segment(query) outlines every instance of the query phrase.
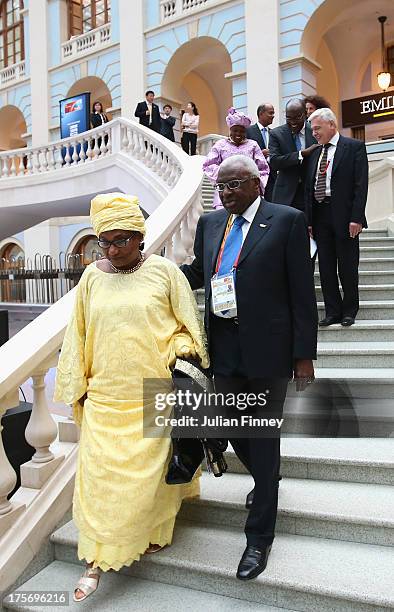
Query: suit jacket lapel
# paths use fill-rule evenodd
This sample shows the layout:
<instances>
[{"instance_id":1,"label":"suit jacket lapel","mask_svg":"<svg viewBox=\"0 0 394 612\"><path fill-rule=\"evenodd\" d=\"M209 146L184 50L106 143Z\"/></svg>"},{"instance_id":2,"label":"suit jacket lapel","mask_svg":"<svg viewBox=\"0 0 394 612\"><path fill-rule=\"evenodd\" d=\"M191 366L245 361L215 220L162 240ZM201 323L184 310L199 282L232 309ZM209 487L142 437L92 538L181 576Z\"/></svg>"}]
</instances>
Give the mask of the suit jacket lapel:
<instances>
[{"instance_id":1,"label":"suit jacket lapel","mask_svg":"<svg viewBox=\"0 0 394 612\"><path fill-rule=\"evenodd\" d=\"M285 138L287 141L287 149L291 150L292 151L297 152L297 148L290 128L286 125L284 126L285 130Z\"/></svg>"},{"instance_id":2,"label":"suit jacket lapel","mask_svg":"<svg viewBox=\"0 0 394 612\"><path fill-rule=\"evenodd\" d=\"M337 145L333 161L332 171L331 176L333 175L338 166L346 148L346 144L343 140L341 136L340 135Z\"/></svg>"},{"instance_id":3,"label":"suit jacket lapel","mask_svg":"<svg viewBox=\"0 0 394 612\"><path fill-rule=\"evenodd\" d=\"M241 264L246 258L257 244L266 236L271 226L269 220L272 215L267 212L267 205L264 199L261 199L261 202L249 230L242 248L238 264Z\"/></svg>"},{"instance_id":4,"label":"suit jacket lapel","mask_svg":"<svg viewBox=\"0 0 394 612\"><path fill-rule=\"evenodd\" d=\"M212 246L211 267L211 276L214 272L215 266L224 234L227 223L229 217L228 214L223 212L224 214L219 215L212 227L212 238L211 242Z\"/></svg>"}]
</instances>

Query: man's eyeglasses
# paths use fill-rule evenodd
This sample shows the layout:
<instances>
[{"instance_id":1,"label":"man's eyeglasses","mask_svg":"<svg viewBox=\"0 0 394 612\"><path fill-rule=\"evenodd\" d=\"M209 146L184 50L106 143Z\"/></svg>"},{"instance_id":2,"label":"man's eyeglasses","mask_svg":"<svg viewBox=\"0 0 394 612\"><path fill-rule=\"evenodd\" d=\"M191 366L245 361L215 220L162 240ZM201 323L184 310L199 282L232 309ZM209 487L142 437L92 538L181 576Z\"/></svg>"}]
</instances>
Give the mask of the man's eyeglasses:
<instances>
[{"instance_id":1,"label":"man's eyeglasses","mask_svg":"<svg viewBox=\"0 0 394 612\"><path fill-rule=\"evenodd\" d=\"M214 185L214 189L219 192L223 192L226 186L231 190L235 190L239 188L241 184L252 178L257 178L259 177L250 176L246 178L241 180L242 179L236 179L223 183L219 182Z\"/></svg>"},{"instance_id":2,"label":"man's eyeglasses","mask_svg":"<svg viewBox=\"0 0 394 612\"><path fill-rule=\"evenodd\" d=\"M99 238L97 242L100 248L105 249L109 249L111 245L112 245L118 248L122 248L125 247L134 236L130 236L129 238L125 238L119 239L113 241L109 241L100 239Z\"/></svg>"}]
</instances>

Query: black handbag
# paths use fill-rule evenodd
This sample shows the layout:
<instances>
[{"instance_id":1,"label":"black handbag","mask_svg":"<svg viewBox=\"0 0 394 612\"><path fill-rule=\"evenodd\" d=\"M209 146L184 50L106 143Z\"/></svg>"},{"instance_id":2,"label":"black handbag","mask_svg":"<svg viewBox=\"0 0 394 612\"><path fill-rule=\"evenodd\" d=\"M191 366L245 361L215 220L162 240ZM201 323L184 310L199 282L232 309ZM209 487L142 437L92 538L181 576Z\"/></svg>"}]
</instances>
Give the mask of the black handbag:
<instances>
[{"instance_id":1,"label":"black handbag","mask_svg":"<svg viewBox=\"0 0 394 612\"><path fill-rule=\"evenodd\" d=\"M227 447L227 440L201 437L191 438L182 438L175 435L172 438L172 453L167 470L166 479L166 484L184 484L190 482L205 457L208 472L217 477L222 476L227 470L227 464L224 458L223 454ZM177 359L172 373L174 385L177 389L188 390L192 392L201 392L208 391L214 387L207 371L202 369L199 363L192 359L185 360ZM176 406L173 412L179 417L182 413L182 407Z\"/></svg>"}]
</instances>

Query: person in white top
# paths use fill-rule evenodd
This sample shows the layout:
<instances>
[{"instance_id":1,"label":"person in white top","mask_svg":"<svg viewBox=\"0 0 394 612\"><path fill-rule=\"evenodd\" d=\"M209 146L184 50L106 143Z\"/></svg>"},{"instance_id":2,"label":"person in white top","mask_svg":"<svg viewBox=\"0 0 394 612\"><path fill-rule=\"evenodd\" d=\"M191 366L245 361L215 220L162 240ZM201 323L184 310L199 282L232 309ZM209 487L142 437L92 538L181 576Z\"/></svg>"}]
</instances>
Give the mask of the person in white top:
<instances>
[{"instance_id":1,"label":"person in white top","mask_svg":"<svg viewBox=\"0 0 394 612\"><path fill-rule=\"evenodd\" d=\"M196 155L196 149L199 124L199 116L197 108L194 102L189 102L187 105L186 111L181 111L181 127L182 133L181 144L182 148L188 155Z\"/></svg>"}]
</instances>

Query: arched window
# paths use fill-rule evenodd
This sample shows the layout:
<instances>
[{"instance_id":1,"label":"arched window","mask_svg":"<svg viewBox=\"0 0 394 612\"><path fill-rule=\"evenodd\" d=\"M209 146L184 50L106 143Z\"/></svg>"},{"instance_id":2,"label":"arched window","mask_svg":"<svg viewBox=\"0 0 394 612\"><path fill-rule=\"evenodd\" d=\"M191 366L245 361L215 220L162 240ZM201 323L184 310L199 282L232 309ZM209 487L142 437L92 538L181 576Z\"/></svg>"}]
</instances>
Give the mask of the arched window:
<instances>
[{"instance_id":1,"label":"arched window","mask_svg":"<svg viewBox=\"0 0 394 612\"><path fill-rule=\"evenodd\" d=\"M111 0L68 0L69 10L69 37L80 35L110 22L111 18Z\"/></svg>"},{"instance_id":2,"label":"arched window","mask_svg":"<svg viewBox=\"0 0 394 612\"><path fill-rule=\"evenodd\" d=\"M15 243L7 243L0 251L0 270L7 270L14 271L24 267L24 253L21 247ZM0 301L5 302L26 302L26 292L25 281L17 278L13 280L0 280Z\"/></svg>"},{"instance_id":3,"label":"arched window","mask_svg":"<svg viewBox=\"0 0 394 612\"><path fill-rule=\"evenodd\" d=\"M89 235L82 238L73 249L73 255L80 255L80 262L82 266L86 266L96 260L99 259L102 253L97 243L97 237L93 235Z\"/></svg>"},{"instance_id":4,"label":"arched window","mask_svg":"<svg viewBox=\"0 0 394 612\"><path fill-rule=\"evenodd\" d=\"M23 8L23 0L0 0L0 69L14 64L24 59L23 19L19 13Z\"/></svg>"}]
</instances>

